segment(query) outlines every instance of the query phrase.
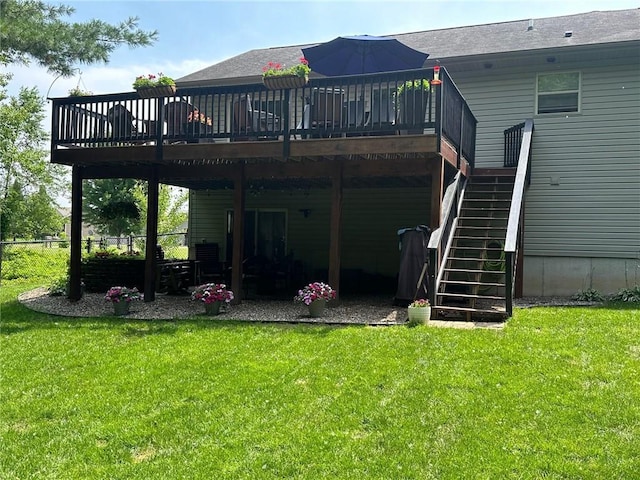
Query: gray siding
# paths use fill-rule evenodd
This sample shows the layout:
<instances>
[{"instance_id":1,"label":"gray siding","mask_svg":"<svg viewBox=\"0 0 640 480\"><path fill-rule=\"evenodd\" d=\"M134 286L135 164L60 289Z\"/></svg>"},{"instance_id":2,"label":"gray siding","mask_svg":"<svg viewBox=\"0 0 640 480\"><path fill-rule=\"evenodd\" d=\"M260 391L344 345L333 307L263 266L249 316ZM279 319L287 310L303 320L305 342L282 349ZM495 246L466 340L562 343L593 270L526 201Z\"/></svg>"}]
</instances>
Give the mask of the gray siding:
<instances>
[{"instance_id":1,"label":"gray siding","mask_svg":"<svg viewBox=\"0 0 640 480\"><path fill-rule=\"evenodd\" d=\"M532 116L535 123L532 162L532 183L526 195L525 256L640 259L640 70L637 56L632 64L618 65L599 59L596 66L571 64L534 67L511 71L489 70L483 75L468 79L461 75L454 79L465 96L478 120L477 167L501 167L503 151L502 130ZM534 115L536 74L551 71L580 71L582 75L581 108L580 113Z\"/></svg>"}]
</instances>

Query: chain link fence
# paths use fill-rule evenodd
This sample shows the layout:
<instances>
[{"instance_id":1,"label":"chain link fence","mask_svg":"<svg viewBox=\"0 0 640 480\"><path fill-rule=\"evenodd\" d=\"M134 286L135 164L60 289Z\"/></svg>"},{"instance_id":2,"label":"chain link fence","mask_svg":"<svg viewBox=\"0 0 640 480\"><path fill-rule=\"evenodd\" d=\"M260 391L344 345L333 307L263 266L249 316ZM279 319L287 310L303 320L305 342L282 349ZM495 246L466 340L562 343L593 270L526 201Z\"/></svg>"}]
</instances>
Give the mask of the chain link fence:
<instances>
[{"instance_id":1,"label":"chain link fence","mask_svg":"<svg viewBox=\"0 0 640 480\"><path fill-rule=\"evenodd\" d=\"M47 239L40 241L18 241L0 242L0 279L5 280L38 277L48 277L54 279L67 275L70 253L70 245L68 240L54 239ZM126 237L111 237L87 238L82 240L82 251L83 257L102 251L125 255L138 255L145 256L146 238L142 236L128 236ZM187 232L178 233L158 235L158 254L160 258L171 259L188 259Z\"/></svg>"}]
</instances>

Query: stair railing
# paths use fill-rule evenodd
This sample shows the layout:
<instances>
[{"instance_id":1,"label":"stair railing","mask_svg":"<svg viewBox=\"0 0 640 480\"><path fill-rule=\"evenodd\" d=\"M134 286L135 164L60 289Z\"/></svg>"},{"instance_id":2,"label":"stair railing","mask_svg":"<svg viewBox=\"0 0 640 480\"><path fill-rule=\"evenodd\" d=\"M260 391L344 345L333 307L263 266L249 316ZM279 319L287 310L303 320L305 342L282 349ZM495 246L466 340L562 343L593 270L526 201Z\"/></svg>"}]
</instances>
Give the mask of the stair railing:
<instances>
[{"instance_id":1,"label":"stair railing","mask_svg":"<svg viewBox=\"0 0 640 480\"><path fill-rule=\"evenodd\" d=\"M517 163L517 168L509 214L507 228L504 251L505 255L506 311L508 316L512 316L514 289L517 273L518 264L521 264L524 210L524 193L530 179L530 169L531 147L534 124L532 119L527 119L524 123L511 128L505 131L505 149L514 142L513 138L514 132L521 131ZM505 162L511 155L505 151Z\"/></svg>"},{"instance_id":2,"label":"stair railing","mask_svg":"<svg viewBox=\"0 0 640 480\"><path fill-rule=\"evenodd\" d=\"M432 232L429 240L428 247L429 299L432 306L436 307L437 294L448 252L450 248L454 231L456 227L466 184L466 177L459 171L452 182L447 188L444 195L441 210L440 226Z\"/></svg>"}]
</instances>

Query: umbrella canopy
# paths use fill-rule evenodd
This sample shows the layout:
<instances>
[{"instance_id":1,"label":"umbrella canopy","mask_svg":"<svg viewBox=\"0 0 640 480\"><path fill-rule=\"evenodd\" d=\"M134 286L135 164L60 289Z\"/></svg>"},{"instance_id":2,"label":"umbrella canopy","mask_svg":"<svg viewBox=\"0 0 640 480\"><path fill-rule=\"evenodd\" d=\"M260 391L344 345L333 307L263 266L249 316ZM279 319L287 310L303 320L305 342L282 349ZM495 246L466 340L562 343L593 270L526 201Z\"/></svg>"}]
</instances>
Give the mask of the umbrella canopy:
<instances>
[{"instance_id":1,"label":"umbrella canopy","mask_svg":"<svg viewBox=\"0 0 640 480\"><path fill-rule=\"evenodd\" d=\"M363 35L361 36L339 37L328 42L312 47L302 49L304 55L313 71L329 76L335 76L415 69L421 68L429 54L413 49L395 39L389 38Z\"/></svg>"}]
</instances>

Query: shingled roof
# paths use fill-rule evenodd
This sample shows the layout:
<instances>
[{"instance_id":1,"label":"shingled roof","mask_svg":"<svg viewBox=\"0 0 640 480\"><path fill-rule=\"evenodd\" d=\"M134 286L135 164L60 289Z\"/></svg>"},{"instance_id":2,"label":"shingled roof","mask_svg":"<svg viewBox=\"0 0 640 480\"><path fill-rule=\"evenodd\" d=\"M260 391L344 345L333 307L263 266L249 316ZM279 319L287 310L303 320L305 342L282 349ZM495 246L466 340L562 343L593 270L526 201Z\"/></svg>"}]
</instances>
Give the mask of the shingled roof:
<instances>
[{"instance_id":1,"label":"shingled roof","mask_svg":"<svg viewBox=\"0 0 640 480\"><path fill-rule=\"evenodd\" d=\"M522 20L399 34L388 36L397 39L415 49L429 53L428 64L466 57L571 47L620 43L640 40L640 9L600 11L565 16ZM305 44L253 50L249 51L178 79L179 84L199 84L223 79L226 83L243 82L260 76L259 68L272 60L290 65L297 63L303 49L317 44ZM247 72L257 72L251 76Z\"/></svg>"}]
</instances>

